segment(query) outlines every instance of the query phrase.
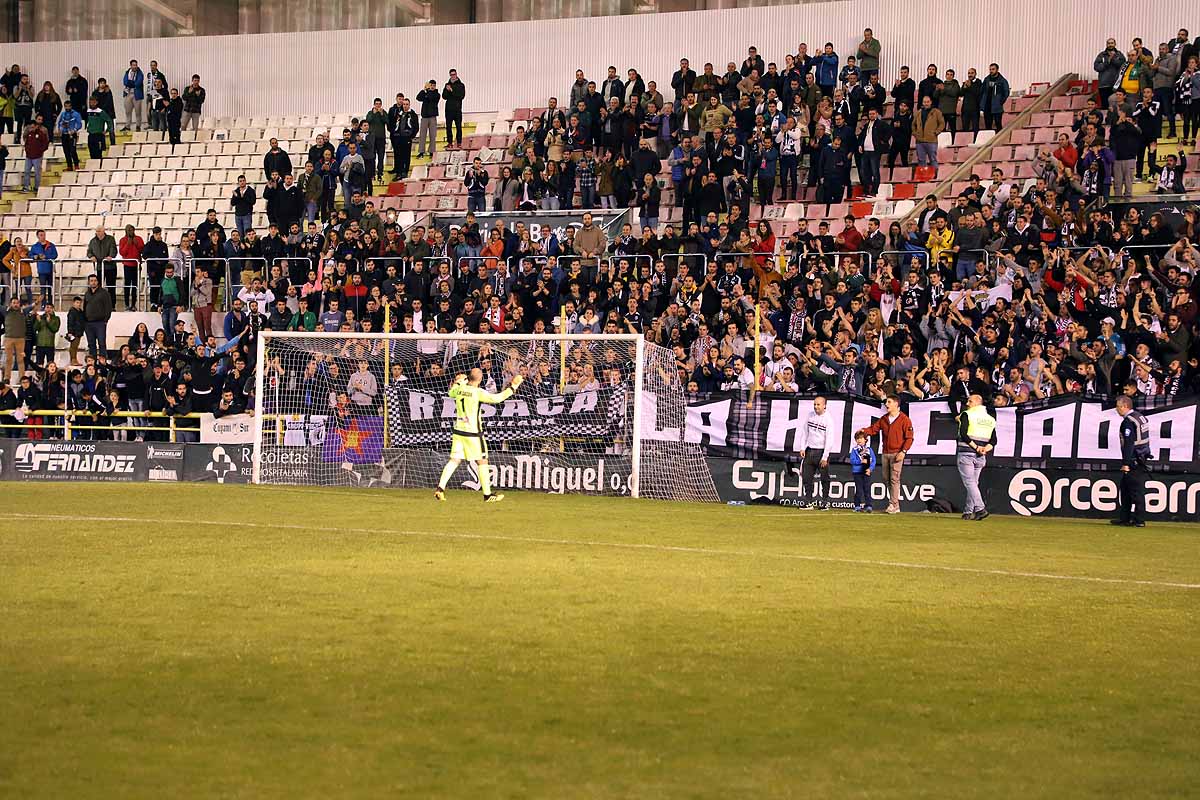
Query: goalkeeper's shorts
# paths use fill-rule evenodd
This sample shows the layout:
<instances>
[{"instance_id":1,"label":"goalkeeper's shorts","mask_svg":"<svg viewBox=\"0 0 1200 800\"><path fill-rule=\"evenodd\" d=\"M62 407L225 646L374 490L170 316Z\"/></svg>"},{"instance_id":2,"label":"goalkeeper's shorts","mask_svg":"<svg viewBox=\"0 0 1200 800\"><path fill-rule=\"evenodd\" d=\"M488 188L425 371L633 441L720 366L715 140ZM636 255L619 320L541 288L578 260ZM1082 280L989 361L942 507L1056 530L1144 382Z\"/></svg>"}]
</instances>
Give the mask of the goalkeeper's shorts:
<instances>
[{"instance_id":1,"label":"goalkeeper's shorts","mask_svg":"<svg viewBox=\"0 0 1200 800\"><path fill-rule=\"evenodd\" d=\"M481 436L467 436L456 434L452 435L452 444L450 458L466 461L478 461L486 457L487 453L486 444Z\"/></svg>"}]
</instances>

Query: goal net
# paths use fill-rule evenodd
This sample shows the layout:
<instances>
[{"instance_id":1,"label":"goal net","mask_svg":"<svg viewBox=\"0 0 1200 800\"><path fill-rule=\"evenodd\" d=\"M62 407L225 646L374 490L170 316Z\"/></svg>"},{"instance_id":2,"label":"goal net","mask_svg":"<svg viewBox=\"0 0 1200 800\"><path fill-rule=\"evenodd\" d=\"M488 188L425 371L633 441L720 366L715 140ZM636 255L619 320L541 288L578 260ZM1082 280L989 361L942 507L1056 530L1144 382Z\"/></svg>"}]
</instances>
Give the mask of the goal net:
<instances>
[{"instance_id":1,"label":"goal net","mask_svg":"<svg viewBox=\"0 0 1200 800\"><path fill-rule=\"evenodd\" d=\"M456 335L262 332L256 368L259 393L254 452L255 482L274 484L418 488L433 489L448 458L456 409L447 392L456 375L482 370L482 389L498 394L519 374L525 381L508 401L481 406L492 486L501 491L516 489L698 501L719 500L702 448L685 440L686 405L672 352L632 335ZM475 465L463 461L448 488L479 489L479 477Z\"/></svg>"}]
</instances>

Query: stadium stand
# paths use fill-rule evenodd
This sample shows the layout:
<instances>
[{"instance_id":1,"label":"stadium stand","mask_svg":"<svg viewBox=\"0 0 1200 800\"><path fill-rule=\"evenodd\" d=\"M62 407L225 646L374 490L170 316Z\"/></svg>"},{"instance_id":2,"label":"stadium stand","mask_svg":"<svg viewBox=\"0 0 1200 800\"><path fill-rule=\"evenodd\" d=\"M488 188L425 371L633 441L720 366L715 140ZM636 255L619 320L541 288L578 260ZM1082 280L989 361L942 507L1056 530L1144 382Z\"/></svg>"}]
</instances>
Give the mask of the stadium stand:
<instances>
[{"instance_id":1,"label":"stadium stand","mask_svg":"<svg viewBox=\"0 0 1200 800\"><path fill-rule=\"evenodd\" d=\"M164 264L172 262L179 309L204 311L204 295L193 293L207 258L220 265L210 311L227 312L240 295L244 309L218 317L210 347L250 330L220 362L220 375L246 375L256 326L344 329L347 305L375 323L402 330L418 299L436 310L442 286L428 277L446 261L448 313L432 317L438 329L452 330L458 314L474 332L487 318L462 306L489 293L500 295L509 325L590 331L591 309L603 325L679 345L681 378L703 391L721 387L721 377L705 370L706 352L717 350L721 367L740 357L739 386L911 397L951 395L962 380L1003 404L1073 392L1175 398L1197 391L1197 211L1187 207L1200 96L1195 45L1182 32L1153 55L1137 43L1120 73L1059 77L1027 87L1009 87L997 65L956 75L930 64L920 82L903 74L864 90L859 72L840 70L837 55L788 56L769 68L753 55L709 76L683 72L648 83L636 72L572 84L555 103L532 97L528 107L465 115L462 144L413 161L407 176L371 181L393 164L397 111L380 114L201 119L173 145L163 131L123 131L102 156L65 169L59 136L48 154L37 193L16 194L24 176L24 155L9 156L0 219L8 307L5 338L27 346L6 348L5 375L32 365L36 398L78 403L62 370L46 373L48 361L65 367L87 337L92 369L101 374L132 353L146 383L157 357L186 367L195 347L163 306ZM631 229L557 231L536 242L521 223L550 211L625 208ZM322 181L311 206L267 187L271 169L303 179L306 161L321 161L319 136L329 136L333 176ZM130 279L141 289L125 306L161 315L165 340L155 343L155 325L130 340L85 323L109 322ZM56 247L54 297L41 297L38 267L39 230ZM170 255L133 260L143 247L116 250L128 225L145 245L158 227ZM437 215L493 211L509 218L448 230ZM253 210L239 215L232 196L241 175L258 194ZM365 159L365 178L342 140L388 156ZM749 338L756 296L763 316L759 349ZM232 246L235 229L254 228L260 241ZM93 275L110 288L108 304L94 302ZM47 330L45 300L58 311L60 334ZM200 238L215 227L222 247L209 253ZM1137 173L1131 196L1119 197L1114 184ZM794 366L795 385L780 380L784 360ZM272 221L280 223L280 238L261 244ZM130 274L116 277L120 257L130 258ZM881 162L877 180L870 175L871 152ZM535 282L545 272L547 303ZM254 395L239 376L238 396ZM752 374L757 349L766 365ZM369 194L348 203L355 186ZM476 158L488 180L472 175ZM1155 197L1173 205L1148 209Z\"/></svg>"}]
</instances>

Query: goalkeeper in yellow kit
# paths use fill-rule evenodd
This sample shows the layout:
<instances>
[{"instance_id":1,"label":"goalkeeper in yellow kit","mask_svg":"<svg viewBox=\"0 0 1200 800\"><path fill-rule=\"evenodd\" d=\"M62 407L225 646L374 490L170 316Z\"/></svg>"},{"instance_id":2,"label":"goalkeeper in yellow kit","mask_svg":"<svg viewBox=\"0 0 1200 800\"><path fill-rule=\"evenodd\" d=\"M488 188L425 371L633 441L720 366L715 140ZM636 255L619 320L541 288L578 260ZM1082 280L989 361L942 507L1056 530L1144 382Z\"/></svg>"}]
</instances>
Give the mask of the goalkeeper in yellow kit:
<instances>
[{"instance_id":1,"label":"goalkeeper in yellow kit","mask_svg":"<svg viewBox=\"0 0 1200 800\"><path fill-rule=\"evenodd\" d=\"M504 498L503 494L492 494L487 459L487 448L482 429L481 403L497 404L509 399L524 380L519 374L513 378L510 387L495 395L480 388L483 377L482 369L475 368L467 375L460 374L456 376L448 394L456 403L456 412L450 457L441 474L439 485L434 494L437 500L445 500L445 487L461 462L466 460L476 465L479 481L486 502L498 502Z\"/></svg>"}]
</instances>

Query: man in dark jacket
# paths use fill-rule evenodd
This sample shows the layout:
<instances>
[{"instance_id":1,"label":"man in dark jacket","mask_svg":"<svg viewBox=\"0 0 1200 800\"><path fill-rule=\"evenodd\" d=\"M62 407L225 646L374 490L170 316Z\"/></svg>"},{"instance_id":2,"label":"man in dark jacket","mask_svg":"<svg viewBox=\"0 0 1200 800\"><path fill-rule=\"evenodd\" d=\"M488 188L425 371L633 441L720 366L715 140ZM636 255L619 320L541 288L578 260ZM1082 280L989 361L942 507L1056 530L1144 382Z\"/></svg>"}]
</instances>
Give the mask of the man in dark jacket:
<instances>
[{"instance_id":1,"label":"man in dark jacket","mask_svg":"<svg viewBox=\"0 0 1200 800\"><path fill-rule=\"evenodd\" d=\"M89 355L94 356L107 352L107 324L113 312L113 300L109 293L100 287L98 277L90 274L87 280L88 287L84 295L83 306Z\"/></svg>"},{"instance_id":2,"label":"man in dark jacket","mask_svg":"<svg viewBox=\"0 0 1200 800\"><path fill-rule=\"evenodd\" d=\"M1009 82L1000 72L997 64L993 63L989 65L989 74L983 80L981 90L981 103L985 126L998 132L1003 126L1003 114L1005 104L1009 98L1010 92Z\"/></svg>"},{"instance_id":3,"label":"man in dark jacket","mask_svg":"<svg viewBox=\"0 0 1200 800\"><path fill-rule=\"evenodd\" d=\"M393 176L403 179L407 178L410 168L412 142L416 138L420 124L416 112L411 111L411 101L398 95L398 105L394 105L389 113L389 128L391 132L391 141L394 155Z\"/></svg>"},{"instance_id":4,"label":"man in dark jacket","mask_svg":"<svg viewBox=\"0 0 1200 800\"><path fill-rule=\"evenodd\" d=\"M913 120L911 109L906 102L901 101L891 122L890 138L891 142L888 159L888 168L894 168L898 156L903 166L909 166L909 149L911 144Z\"/></svg>"},{"instance_id":5,"label":"man in dark jacket","mask_svg":"<svg viewBox=\"0 0 1200 800\"><path fill-rule=\"evenodd\" d=\"M71 75L65 86L65 92L73 108L82 113L87 108L88 88L88 80L81 75L79 67L75 66L71 70Z\"/></svg>"},{"instance_id":6,"label":"man in dark jacket","mask_svg":"<svg viewBox=\"0 0 1200 800\"><path fill-rule=\"evenodd\" d=\"M102 276L104 285L110 293L113 307L116 303L117 261L118 250L115 238L108 234L102 225L96 228L94 237L89 241L87 249L87 256L94 264L95 273Z\"/></svg>"},{"instance_id":7,"label":"man in dark jacket","mask_svg":"<svg viewBox=\"0 0 1200 800\"><path fill-rule=\"evenodd\" d=\"M436 87L436 81L431 79L426 83L424 88L417 94L416 99L421 105L420 116L420 126L418 132L418 158L424 158L427 152L432 159L436 149L436 132L440 95Z\"/></svg>"},{"instance_id":8,"label":"man in dark jacket","mask_svg":"<svg viewBox=\"0 0 1200 800\"><path fill-rule=\"evenodd\" d=\"M257 198L254 188L248 184L245 175L238 175L238 184L231 197L231 204L235 217L235 225L239 235L244 236L247 230L252 227L253 211Z\"/></svg>"},{"instance_id":9,"label":"man in dark jacket","mask_svg":"<svg viewBox=\"0 0 1200 800\"><path fill-rule=\"evenodd\" d=\"M1144 144L1142 130L1131 120L1123 108L1118 113L1117 120L1110 132L1110 144L1114 157L1112 186L1111 191L1113 196L1128 197L1132 195L1134 178L1137 160Z\"/></svg>"},{"instance_id":10,"label":"man in dark jacket","mask_svg":"<svg viewBox=\"0 0 1200 800\"><path fill-rule=\"evenodd\" d=\"M982 84L977 78L977 71L973 67L968 69L967 76L960 86L960 96L962 100L960 111L960 130L974 132L979 130L979 118L982 93Z\"/></svg>"},{"instance_id":11,"label":"man in dark jacket","mask_svg":"<svg viewBox=\"0 0 1200 800\"><path fill-rule=\"evenodd\" d=\"M880 181L880 162L883 156L889 149L892 130L891 125L881 120L878 110L873 107L868 110L866 125L863 129L861 139L858 143L858 161L860 181L865 196L873 196L879 191Z\"/></svg>"},{"instance_id":12,"label":"man in dark jacket","mask_svg":"<svg viewBox=\"0 0 1200 800\"><path fill-rule=\"evenodd\" d=\"M266 180L271 180L273 173L277 173L281 176L292 174L292 163L288 154L279 147L278 139L272 137L269 142L270 148L264 159L263 169Z\"/></svg>"},{"instance_id":13,"label":"man in dark jacket","mask_svg":"<svg viewBox=\"0 0 1200 800\"><path fill-rule=\"evenodd\" d=\"M450 69L448 80L444 87L441 95L445 103L446 135L446 143L447 149L456 149L461 147L462 141L462 108L465 97L465 86L458 76L456 69ZM452 125L456 131L452 137Z\"/></svg>"},{"instance_id":14,"label":"man in dark jacket","mask_svg":"<svg viewBox=\"0 0 1200 800\"><path fill-rule=\"evenodd\" d=\"M914 107L916 91L916 85L909 75L909 68L903 65L900 70L900 76L894 83L891 93L896 108L903 102L907 103L910 109Z\"/></svg>"},{"instance_id":15,"label":"man in dark jacket","mask_svg":"<svg viewBox=\"0 0 1200 800\"><path fill-rule=\"evenodd\" d=\"M848 158L842 147L841 137L835 135L829 144L821 152L818 164L818 171L822 189L822 195L821 202L829 204L839 203L842 199L845 188L844 182L849 166Z\"/></svg>"},{"instance_id":16,"label":"man in dark jacket","mask_svg":"<svg viewBox=\"0 0 1200 800\"><path fill-rule=\"evenodd\" d=\"M169 256L168 248L162 237L162 228L157 226L152 229L151 236L142 251L142 259L146 266L149 286L151 310L156 310L159 303L162 279Z\"/></svg>"},{"instance_id":17,"label":"man in dark jacket","mask_svg":"<svg viewBox=\"0 0 1200 800\"><path fill-rule=\"evenodd\" d=\"M688 93L692 90L698 75L690 67L688 59L680 59L679 69L674 72L671 81L671 86L674 91L674 107L678 108Z\"/></svg>"},{"instance_id":18,"label":"man in dark jacket","mask_svg":"<svg viewBox=\"0 0 1200 800\"><path fill-rule=\"evenodd\" d=\"M288 173L283 178L281 183L276 183L273 189L265 190L274 195L268 198L268 205L273 203L276 219L280 230L290 230L292 224L298 223L304 213L305 205L305 198L300 188L295 182L292 174Z\"/></svg>"},{"instance_id":19,"label":"man in dark jacket","mask_svg":"<svg viewBox=\"0 0 1200 800\"><path fill-rule=\"evenodd\" d=\"M1145 484L1148 477L1147 463L1153 453L1149 443L1149 425L1144 415L1134 409L1132 399L1126 395L1120 395L1116 402L1116 411L1122 420L1119 431L1121 447L1121 478L1119 496L1119 513L1117 519L1111 520L1111 525L1145 527L1144 515Z\"/></svg>"}]
</instances>

